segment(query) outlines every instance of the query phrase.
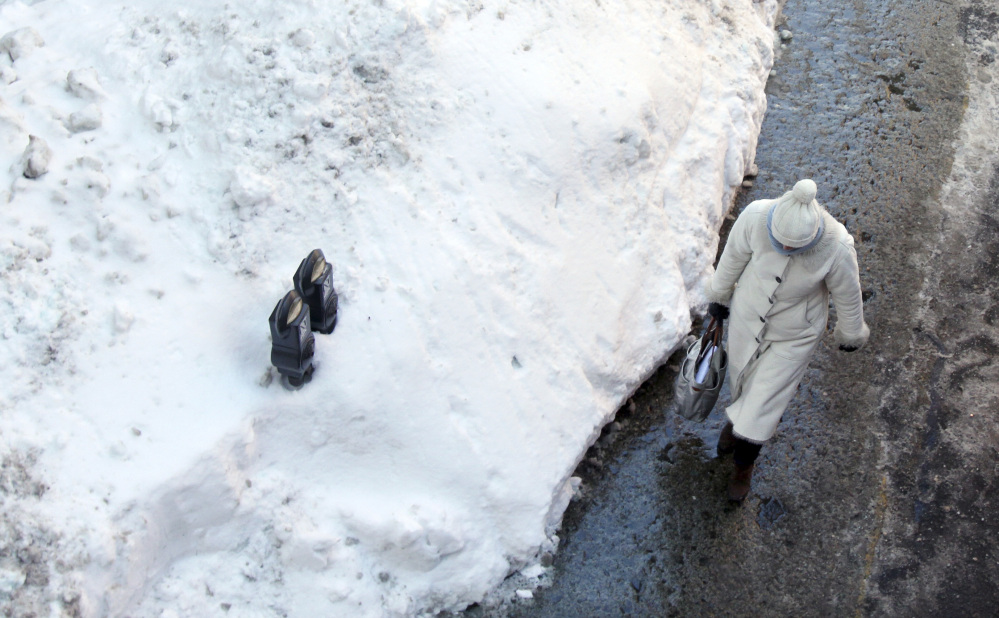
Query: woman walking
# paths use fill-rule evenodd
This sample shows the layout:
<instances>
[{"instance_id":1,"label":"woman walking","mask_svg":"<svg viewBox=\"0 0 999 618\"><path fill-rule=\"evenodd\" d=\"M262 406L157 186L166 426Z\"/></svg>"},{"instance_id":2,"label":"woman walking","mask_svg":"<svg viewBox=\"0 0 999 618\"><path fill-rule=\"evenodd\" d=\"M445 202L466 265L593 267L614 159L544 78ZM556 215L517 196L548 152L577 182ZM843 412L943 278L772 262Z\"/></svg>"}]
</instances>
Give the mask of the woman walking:
<instances>
[{"instance_id":1,"label":"woman walking","mask_svg":"<svg viewBox=\"0 0 999 618\"><path fill-rule=\"evenodd\" d=\"M826 328L830 298L836 308L835 339L842 351L851 352L865 345L870 331L864 320L858 264L852 236L815 200L816 184L808 178L797 182L791 191L774 200L757 200L748 205L734 223L708 290L709 314L721 320L731 317L728 330L729 376L732 401L726 410L728 420L718 440L718 455L734 454L734 467L728 488L728 497L740 502L748 495L754 463L763 444L772 437Z\"/></svg>"}]
</instances>

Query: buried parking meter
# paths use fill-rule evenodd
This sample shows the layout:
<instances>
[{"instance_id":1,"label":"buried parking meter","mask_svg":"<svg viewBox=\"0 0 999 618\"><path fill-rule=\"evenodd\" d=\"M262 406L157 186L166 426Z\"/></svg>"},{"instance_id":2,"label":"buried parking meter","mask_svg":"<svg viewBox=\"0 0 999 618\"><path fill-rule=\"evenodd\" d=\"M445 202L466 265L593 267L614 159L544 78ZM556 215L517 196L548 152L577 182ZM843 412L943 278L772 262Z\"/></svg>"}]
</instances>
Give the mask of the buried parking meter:
<instances>
[{"instance_id":1,"label":"buried parking meter","mask_svg":"<svg viewBox=\"0 0 999 618\"><path fill-rule=\"evenodd\" d=\"M278 302L269 319L272 340L271 361L281 374L286 377L290 385L296 387L300 386L310 379L313 371L312 361L315 347L315 338L311 331L310 308L296 290L291 290Z\"/></svg>"},{"instance_id":2,"label":"buried parking meter","mask_svg":"<svg viewBox=\"0 0 999 618\"><path fill-rule=\"evenodd\" d=\"M310 309L311 315L311 330L325 334L330 334L336 326L337 317L338 297L333 287L332 280L332 268L327 262L323 253L320 249L315 249L303 260L293 278L295 289Z\"/></svg>"}]
</instances>

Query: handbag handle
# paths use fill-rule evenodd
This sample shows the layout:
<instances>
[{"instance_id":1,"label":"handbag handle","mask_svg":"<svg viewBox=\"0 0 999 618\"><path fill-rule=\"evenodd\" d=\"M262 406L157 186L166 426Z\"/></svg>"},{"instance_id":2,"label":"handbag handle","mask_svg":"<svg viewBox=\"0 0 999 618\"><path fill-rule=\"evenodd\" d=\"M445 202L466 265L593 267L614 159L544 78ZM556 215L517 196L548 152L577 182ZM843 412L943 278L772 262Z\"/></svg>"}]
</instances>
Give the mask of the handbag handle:
<instances>
[{"instance_id":1,"label":"handbag handle","mask_svg":"<svg viewBox=\"0 0 999 618\"><path fill-rule=\"evenodd\" d=\"M719 320L714 320L714 324L709 324L709 329L713 328L713 342L716 347L721 345L721 343L723 336L723 322Z\"/></svg>"},{"instance_id":2,"label":"handbag handle","mask_svg":"<svg viewBox=\"0 0 999 618\"><path fill-rule=\"evenodd\" d=\"M720 346L722 337L723 325L721 321L712 316L708 326L701 338L701 346L696 361L697 365L699 365L709 347L709 343L716 347Z\"/></svg>"}]
</instances>

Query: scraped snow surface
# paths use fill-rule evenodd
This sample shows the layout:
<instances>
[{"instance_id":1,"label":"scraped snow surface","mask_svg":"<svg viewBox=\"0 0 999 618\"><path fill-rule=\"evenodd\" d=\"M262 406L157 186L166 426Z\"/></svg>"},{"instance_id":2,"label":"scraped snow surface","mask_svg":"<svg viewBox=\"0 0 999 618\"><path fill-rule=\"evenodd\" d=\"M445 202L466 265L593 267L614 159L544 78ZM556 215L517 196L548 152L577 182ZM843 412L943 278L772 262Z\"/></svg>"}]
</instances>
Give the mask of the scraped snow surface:
<instances>
[{"instance_id":1,"label":"scraped snow surface","mask_svg":"<svg viewBox=\"0 0 999 618\"><path fill-rule=\"evenodd\" d=\"M539 556L557 549L557 526L574 489L573 469L604 424L687 335L715 254L721 221L752 161L765 106L763 87L773 60L775 0L394 0L0 1L0 510L0 604L37 615L130 616L412 616L462 608L489 597L509 574L521 572L520 597L544 571ZM287 389L270 365L269 313L289 288L298 263L315 247L325 251L340 300L338 327L317 339L314 379L298 391Z\"/></svg>"}]
</instances>

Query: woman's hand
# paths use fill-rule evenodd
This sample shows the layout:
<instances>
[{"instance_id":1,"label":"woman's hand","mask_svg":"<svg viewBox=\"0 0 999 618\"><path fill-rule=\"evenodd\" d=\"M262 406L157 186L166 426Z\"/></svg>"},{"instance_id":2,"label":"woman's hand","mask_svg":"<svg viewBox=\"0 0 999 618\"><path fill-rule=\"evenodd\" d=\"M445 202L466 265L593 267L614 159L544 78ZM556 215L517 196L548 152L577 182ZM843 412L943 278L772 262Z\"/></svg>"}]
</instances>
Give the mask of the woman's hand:
<instances>
[{"instance_id":1,"label":"woman's hand","mask_svg":"<svg viewBox=\"0 0 999 618\"><path fill-rule=\"evenodd\" d=\"M713 302L708 305L708 314L720 321L728 319L730 311L728 307L715 302Z\"/></svg>"}]
</instances>

